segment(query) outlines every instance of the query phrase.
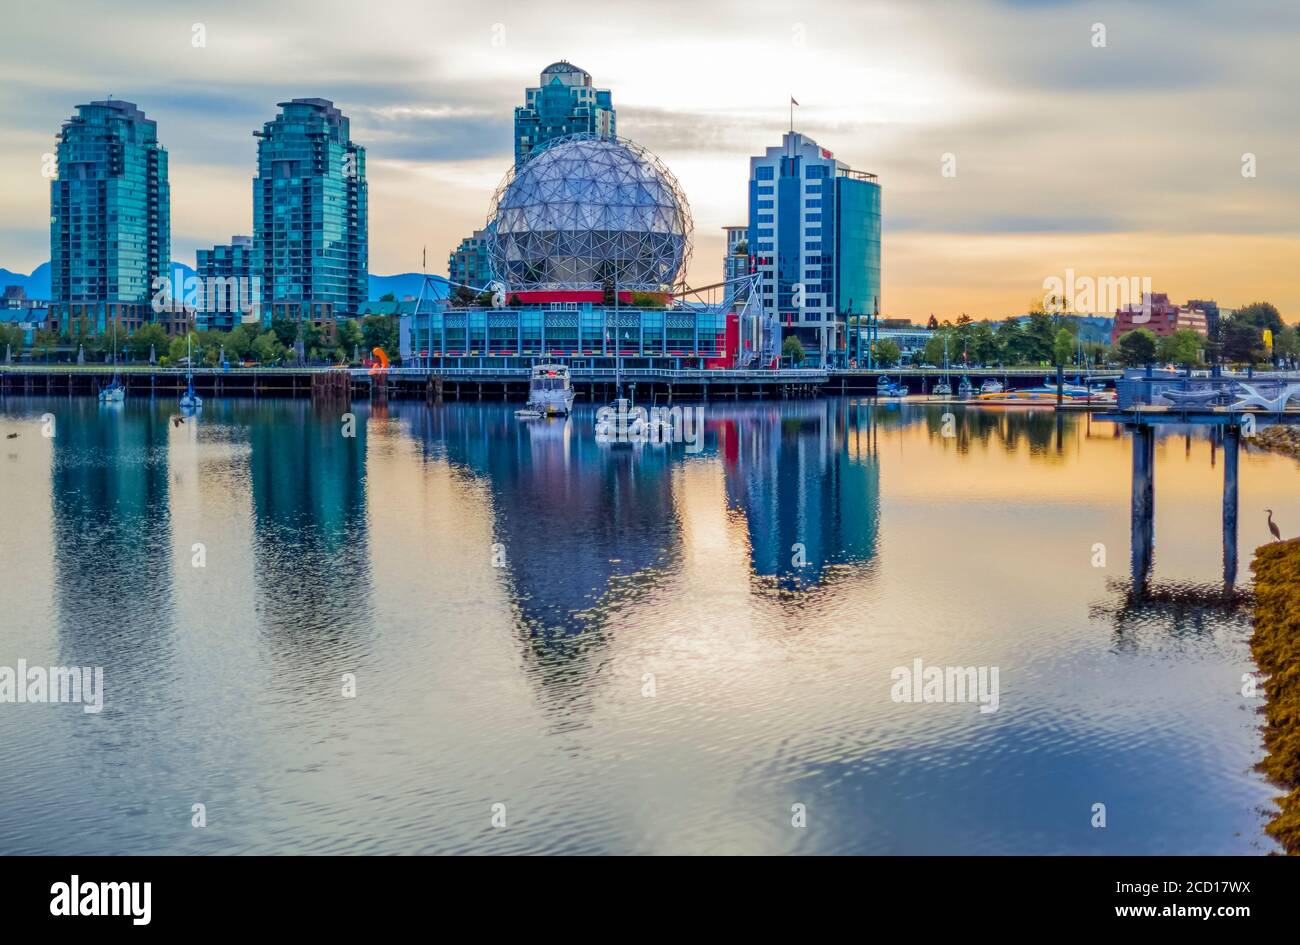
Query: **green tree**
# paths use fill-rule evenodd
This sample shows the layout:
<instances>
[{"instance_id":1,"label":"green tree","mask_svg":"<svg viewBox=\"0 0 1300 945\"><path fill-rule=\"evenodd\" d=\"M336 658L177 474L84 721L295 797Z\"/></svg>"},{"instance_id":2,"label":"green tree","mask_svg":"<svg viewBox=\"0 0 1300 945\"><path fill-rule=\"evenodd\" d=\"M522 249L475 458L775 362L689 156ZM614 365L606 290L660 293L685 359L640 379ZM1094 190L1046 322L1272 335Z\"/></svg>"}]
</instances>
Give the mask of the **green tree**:
<instances>
[{"instance_id":1,"label":"green tree","mask_svg":"<svg viewBox=\"0 0 1300 945\"><path fill-rule=\"evenodd\" d=\"M1278 358L1291 361L1300 356L1300 326L1287 326L1274 336L1274 353Z\"/></svg>"},{"instance_id":2,"label":"green tree","mask_svg":"<svg viewBox=\"0 0 1300 945\"><path fill-rule=\"evenodd\" d=\"M362 332L355 319L346 319L340 321L337 327L337 345L343 350L345 359L351 359L355 350L360 347L364 340Z\"/></svg>"},{"instance_id":3,"label":"green tree","mask_svg":"<svg viewBox=\"0 0 1300 945\"><path fill-rule=\"evenodd\" d=\"M171 362L176 362L187 356L187 347L185 334L172 337L168 345L167 356Z\"/></svg>"},{"instance_id":4,"label":"green tree","mask_svg":"<svg viewBox=\"0 0 1300 945\"><path fill-rule=\"evenodd\" d=\"M302 322L303 351L308 360L316 360L322 356L323 329L311 322Z\"/></svg>"},{"instance_id":5,"label":"green tree","mask_svg":"<svg viewBox=\"0 0 1300 945\"><path fill-rule=\"evenodd\" d=\"M1075 337L1067 328L1061 328L1057 332L1053 342L1052 353L1052 364L1059 366L1069 365L1073 357L1075 346Z\"/></svg>"},{"instance_id":6,"label":"green tree","mask_svg":"<svg viewBox=\"0 0 1300 945\"><path fill-rule=\"evenodd\" d=\"M47 359L55 347L60 344L61 339L58 332L46 330L38 330L34 335L32 349L34 356L43 359Z\"/></svg>"},{"instance_id":7,"label":"green tree","mask_svg":"<svg viewBox=\"0 0 1300 945\"><path fill-rule=\"evenodd\" d=\"M893 366L899 362L901 355L899 347L895 342L889 339L876 342L875 356L876 362L883 367Z\"/></svg>"},{"instance_id":8,"label":"green tree","mask_svg":"<svg viewBox=\"0 0 1300 945\"><path fill-rule=\"evenodd\" d=\"M200 363L215 367L220 359L226 336L223 332L212 330L194 333L194 358L196 363Z\"/></svg>"},{"instance_id":9,"label":"green tree","mask_svg":"<svg viewBox=\"0 0 1300 945\"><path fill-rule=\"evenodd\" d=\"M134 360L147 360L152 349L157 356L166 353L169 341L165 328L156 323L148 323L136 330L126 342L125 347Z\"/></svg>"},{"instance_id":10,"label":"green tree","mask_svg":"<svg viewBox=\"0 0 1300 945\"><path fill-rule=\"evenodd\" d=\"M1185 367L1193 366L1200 361L1200 353L1204 345L1204 338L1196 331L1189 329L1180 329L1160 339L1158 345L1158 358L1161 362L1175 364Z\"/></svg>"},{"instance_id":11,"label":"green tree","mask_svg":"<svg viewBox=\"0 0 1300 945\"><path fill-rule=\"evenodd\" d=\"M1255 302L1238 309L1232 316L1233 320L1252 325L1257 328L1271 330L1275 336L1284 328L1284 323L1279 311L1273 304L1266 302Z\"/></svg>"},{"instance_id":12,"label":"green tree","mask_svg":"<svg viewBox=\"0 0 1300 945\"><path fill-rule=\"evenodd\" d=\"M943 366L945 351L945 340L947 344L948 358L951 363L954 346L949 332L945 330L937 330L932 333L926 342L922 356L925 363L934 366Z\"/></svg>"},{"instance_id":13,"label":"green tree","mask_svg":"<svg viewBox=\"0 0 1300 945\"><path fill-rule=\"evenodd\" d=\"M285 316L279 316L272 319L271 329L280 345L284 348L288 348L294 345L298 335L299 322L295 319Z\"/></svg>"},{"instance_id":14,"label":"green tree","mask_svg":"<svg viewBox=\"0 0 1300 945\"><path fill-rule=\"evenodd\" d=\"M395 294L391 292L383 294L378 301L385 302L398 302L397 298Z\"/></svg>"},{"instance_id":15,"label":"green tree","mask_svg":"<svg viewBox=\"0 0 1300 945\"><path fill-rule=\"evenodd\" d=\"M396 318L388 316L367 316L363 321L361 327L363 346L368 353L375 348L382 348L392 362L396 363L399 359L400 346L399 335L399 324Z\"/></svg>"},{"instance_id":16,"label":"green tree","mask_svg":"<svg viewBox=\"0 0 1300 945\"><path fill-rule=\"evenodd\" d=\"M1022 363L1041 364L1052 360L1057 327L1053 318L1043 312L1033 312L1025 329L1026 341Z\"/></svg>"},{"instance_id":17,"label":"green tree","mask_svg":"<svg viewBox=\"0 0 1300 945\"><path fill-rule=\"evenodd\" d=\"M1029 339L1017 317L1009 317L999 325L995 333L995 340L998 351L998 361L1009 366L1024 363Z\"/></svg>"},{"instance_id":18,"label":"green tree","mask_svg":"<svg viewBox=\"0 0 1300 945\"><path fill-rule=\"evenodd\" d=\"M801 364L805 358L805 353L803 345L796 335L790 334L784 340L782 346L782 357L794 366Z\"/></svg>"},{"instance_id":19,"label":"green tree","mask_svg":"<svg viewBox=\"0 0 1300 945\"><path fill-rule=\"evenodd\" d=\"M1234 316L1224 322L1222 329L1223 357L1230 362L1253 364L1263 360L1265 356L1262 338L1262 329L1249 321L1240 319Z\"/></svg>"},{"instance_id":20,"label":"green tree","mask_svg":"<svg viewBox=\"0 0 1300 945\"><path fill-rule=\"evenodd\" d=\"M1130 367L1144 366L1153 362L1156 356L1157 344L1156 336L1147 328L1139 328L1122 334L1117 342L1117 355L1121 364Z\"/></svg>"},{"instance_id":21,"label":"green tree","mask_svg":"<svg viewBox=\"0 0 1300 945\"><path fill-rule=\"evenodd\" d=\"M24 345L24 331L14 324L0 323L0 358L3 358L7 350L16 357Z\"/></svg>"},{"instance_id":22,"label":"green tree","mask_svg":"<svg viewBox=\"0 0 1300 945\"><path fill-rule=\"evenodd\" d=\"M261 364L266 365L274 364L285 356L285 346L280 342L277 333L272 329L259 334L253 341L251 347L251 353Z\"/></svg>"},{"instance_id":23,"label":"green tree","mask_svg":"<svg viewBox=\"0 0 1300 945\"><path fill-rule=\"evenodd\" d=\"M241 361L249 354L254 337L254 331L246 325L238 324L225 336L225 344L228 357L236 361Z\"/></svg>"}]
</instances>

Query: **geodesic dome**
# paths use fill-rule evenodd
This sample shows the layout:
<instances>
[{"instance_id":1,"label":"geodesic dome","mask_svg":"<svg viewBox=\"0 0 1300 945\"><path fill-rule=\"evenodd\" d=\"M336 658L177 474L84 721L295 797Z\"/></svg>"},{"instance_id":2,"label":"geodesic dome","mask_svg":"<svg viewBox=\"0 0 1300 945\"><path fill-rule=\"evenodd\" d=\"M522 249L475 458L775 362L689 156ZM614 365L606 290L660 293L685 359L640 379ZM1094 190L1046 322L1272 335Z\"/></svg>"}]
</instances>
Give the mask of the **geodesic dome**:
<instances>
[{"instance_id":1,"label":"geodesic dome","mask_svg":"<svg viewBox=\"0 0 1300 945\"><path fill-rule=\"evenodd\" d=\"M585 134L556 138L507 175L494 195L490 217L492 273L512 291L603 289L608 280L622 290L669 292L684 272L690 256L692 224L688 203L675 178L654 154L625 139Z\"/></svg>"}]
</instances>

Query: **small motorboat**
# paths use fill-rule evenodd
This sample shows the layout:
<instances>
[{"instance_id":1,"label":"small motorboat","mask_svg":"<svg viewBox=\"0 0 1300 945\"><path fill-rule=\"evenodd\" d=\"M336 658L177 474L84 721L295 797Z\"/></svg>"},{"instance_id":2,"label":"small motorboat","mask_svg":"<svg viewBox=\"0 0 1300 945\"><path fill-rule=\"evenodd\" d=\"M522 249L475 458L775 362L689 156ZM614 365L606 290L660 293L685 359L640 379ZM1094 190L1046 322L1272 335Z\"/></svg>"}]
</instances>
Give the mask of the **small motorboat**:
<instances>
[{"instance_id":1,"label":"small motorboat","mask_svg":"<svg viewBox=\"0 0 1300 945\"><path fill-rule=\"evenodd\" d=\"M634 435L634 431L645 424L645 408L629 407L627 399L619 398L608 406L598 409L594 427L595 438L597 443L603 446L624 446L641 445L644 441L641 435Z\"/></svg>"},{"instance_id":2,"label":"small motorboat","mask_svg":"<svg viewBox=\"0 0 1300 945\"><path fill-rule=\"evenodd\" d=\"M569 369L566 365L553 364L534 366L531 372L528 407L547 415L557 414L565 415L570 414L574 400L575 393L572 387Z\"/></svg>"},{"instance_id":3,"label":"small motorboat","mask_svg":"<svg viewBox=\"0 0 1300 945\"><path fill-rule=\"evenodd\" d=\"M963 376L958 386L958 394L959 398L964 400L969 399L973 396L974 390L973 384L968 377Z\"/></svg>"},{"instance_id":4,"label":"small motorboat","mask_svg":"<svg viewBox=\"0 0 1300 945\"><path fill-rule=\"evenodd\" d=\"M879 377L877 384L877 397L897 398L907 396L908 392L908 388L904 384L894 382L888 375L883 375Z\"/></svg>"},{"instance_id":5,"label":"small motorboat","mask_svg":"<svg viewBox=\"0 0 1300 945\"><path fill-rule=\"evenodd\" d=\"M531 407L526 407L515 410L513 415L518 419L524 420L541 419L544 415L542 412Z\"/></svg>"},{"instance_id":6,"label":"small motorboat","mask_svg":"<svg viewBox=\"0 0 1300 945\"><path fill-rule=\"evenodd\" d=\"M952 397L952 385L946 380L942 380L936 384L932 390L932 395L936 397Z\"/></svg>"},{"instance_id":7,"label":"small motorboat","mask_svg":"<svg viewBox=\"0 0 1300 945\"><path fill-rule=\"evenodd\" d=\"M979 392L981 395L994 394L1002 394L1005 388L1003 384L995 378L986 378L980 386Z\"/></svg>"}]
</instances>

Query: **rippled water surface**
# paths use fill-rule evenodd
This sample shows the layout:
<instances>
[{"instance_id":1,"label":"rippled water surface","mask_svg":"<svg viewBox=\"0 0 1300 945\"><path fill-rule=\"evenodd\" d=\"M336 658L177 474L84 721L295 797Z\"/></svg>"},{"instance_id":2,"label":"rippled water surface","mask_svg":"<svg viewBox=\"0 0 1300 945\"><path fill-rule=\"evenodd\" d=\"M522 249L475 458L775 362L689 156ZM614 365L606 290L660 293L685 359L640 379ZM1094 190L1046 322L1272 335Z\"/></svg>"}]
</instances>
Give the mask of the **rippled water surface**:
<instances>
[{"instance_id":1,"label":"rippled water surface","mask_svg":"<svg viewBox=\"0 0 1300 945\"><path fill-rule=\"evenodd\" d=\"M1275 790L1259 778L1258 698L1243 697L1250 612L1223 590L1220 447L1206 434L1174 429L1157 440L1155 558L1148 582L1135 588L1129 562L1131 445L1123 430L1078 414L956 409L946 429L942 407L833 400L707 404L703 449L599 447L589 407L567 422L518 422L506 404L356 406L356 437L345 437L338 412L303 401L211 401L198 420L175 426L171 402L8 398L0 408L0 461L0 664L103 666L106 698L99 715L68 705L0 703L0 853L488 852L1269 853L1261 826ZM1242 457L1239 589L1248 589L1252 548L1267 539L1265 506L1291 535L1300 525L1296 462L1248 450ZM891 670L923 665L997 667L999 707L893 702ZM1106 828L1093 828L1093 805L1105 804ZM206 805L207 827L191 826L197 803Z\"/></svg>"}]
</instances>

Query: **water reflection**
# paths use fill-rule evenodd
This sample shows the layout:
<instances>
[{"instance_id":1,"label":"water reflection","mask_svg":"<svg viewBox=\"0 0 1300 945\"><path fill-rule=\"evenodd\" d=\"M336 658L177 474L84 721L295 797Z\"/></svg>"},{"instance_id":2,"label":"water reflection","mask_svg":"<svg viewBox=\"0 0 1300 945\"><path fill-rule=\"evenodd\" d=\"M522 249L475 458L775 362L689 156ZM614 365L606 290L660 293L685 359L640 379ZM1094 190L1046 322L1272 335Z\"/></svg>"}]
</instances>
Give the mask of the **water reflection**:
<instances>
[{"instance_id":1,"label":"water reflection","mask_svg":"<svg viewBox=\"0 0 1300 945\"><path fill-rule=\"evenodd\" d=\"M780 589L812 589L822 584L835 570L834 566L864 563L875 555L879 510L880 477L876 415L866 404L846 401L810 401L742 408L712 407L709 412L710 445L718 451L726 476L728 506L743 518L748 533L754 575L773 579Z\"/></svg>"},{"instance_id":2,"label":"water reflection","mask_svg":"<svg viewBox=\"0 0 1300 945\"><path fill-rule=\"evenodd\" d=\"M253 547L258 611L264 629L277 643L277 651L305 667L317 666L340 646L354 646L371 633L369 538L366 522L366 465L367 427L364 417L348 421L341 410L315 409L306 401L246 406L236 414L249 443L248 465L254 521Z\"/></svg>"},{"instance_id":3,"label":"water reflection","mask_svg":"<svg viewBox=\"0 0 1300 945\"><path fill-rule=\"evenodd\" d=\"M519 422L504 404L354 404L355 436L346 436L340 409L295 402L212 401L195 423L170 427L170 404L135 399L116 412L79 400L4 402L0 414L25 433L9 447L0 517L16 525L0 541L0 569L49 575L48 603L35 588L14 604L23 625L0 633L0 666L30 655L109 666L109 708L90 722L57 712L0 712L0 849L21 852L465 852L1263 852L1258 809L1272 793L1252 769L1260 754L1255 719L1238 688L1250 664L1245 586L1216 584L1223 565L1221 445L1191 430L1156 434L1149 455L1158 499L1137 581L1130 556L1133 454L1124 430L1075 414L834 400L708 404L703 449L599 446L588 407L567 421ZM921 657L929 664L1001 667L1001 709L989 717L958 705L900 705L889 698L890 669ZM1257 506L1300 522L1291 461L1247 451L1241 455L1241 554L1267 538ZM1101 797L1123 812L1124 830L1090 831L1087 811ZM214 829L189 830L189 805L200 795L212 800ZM485 827L489 803L509 802L511 830ZM60 436L47 444L36 428L45 409L58 414ZM792 802L812 802L808 831L788 827ZM361 696L339 698L339 673L357 672ZM193 542L207 545L207 567L190 566Z\"/></svg>"},{"instance_id":4,"label":"water reflection","mask_svg":"<svg viewBox=\"0 0 1300 945\"><path fill-rule=\"evenodd\" d=\"M137 691L133 684L147 679L166 663L171 647L171 593L173 549L169 514L168 419L164 412L152 410L127 415L121 407L76 400L56 413L51 461L52 545L61 657L76 665L111 665L123 667L125 692Z\"/></svg>"}]
</instances>

